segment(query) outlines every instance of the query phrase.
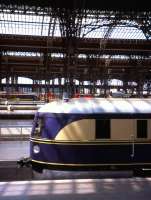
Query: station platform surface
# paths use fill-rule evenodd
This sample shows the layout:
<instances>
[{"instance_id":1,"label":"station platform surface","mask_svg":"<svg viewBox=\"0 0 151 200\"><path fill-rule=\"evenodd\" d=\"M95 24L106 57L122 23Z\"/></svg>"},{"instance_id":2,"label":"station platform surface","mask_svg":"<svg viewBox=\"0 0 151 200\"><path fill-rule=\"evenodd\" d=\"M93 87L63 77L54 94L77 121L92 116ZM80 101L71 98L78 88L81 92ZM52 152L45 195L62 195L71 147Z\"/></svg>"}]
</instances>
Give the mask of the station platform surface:
<instances>
[{"instance_id":1,"label":"station platform surface","mask_svg":"<svg viewBox=\"0 0 151 200\"><path fill-rule=\"evenodd\" d=\"M0 141L0 161L17 161L19 159L23 157L29 157L29 141Z\"/></svg>"},{"instance_id":2,"label":"station platform surface","mask_svg":"<svg viewBox=\"0 0 151 200\"><path fill-rule=\"evenodd\" d=\"M80 179L58 180L53 180L31 181L22 181L4 182L0 182L0 200L46 200L68 200L66 199L75 200L132 200L151 200L151 178L127 178L113 179L109 179Z\"/></svg>"}]
</instances>

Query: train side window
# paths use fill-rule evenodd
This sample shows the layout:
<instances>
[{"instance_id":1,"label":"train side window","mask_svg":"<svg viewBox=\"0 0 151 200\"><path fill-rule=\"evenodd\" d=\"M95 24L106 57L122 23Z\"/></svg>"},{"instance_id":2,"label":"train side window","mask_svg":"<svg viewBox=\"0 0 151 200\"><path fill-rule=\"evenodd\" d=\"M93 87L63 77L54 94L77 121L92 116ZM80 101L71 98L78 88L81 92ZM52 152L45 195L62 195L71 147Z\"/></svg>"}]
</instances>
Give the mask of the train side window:
<instances>
[{"instance_id":1,"label":"train side window","mask_svg":"<svg viewBox=\"0 0 151 200\"><path fill-rule=\"evenodd\" d=\"M111 130L110 125L110 120L103 120L97 119L95 125L95 129L96 139L109 139L110 137L110 133L111 132L110 128Z\"/></svg>"},{"instance_id":2,"label":"train side window","mask_svg":"<svg viewBox=\"0 0 151 200\"><path fill-rule=\"evenodd\" d=\"M147 138L147 120L137 120L137 138Z\"/></svg>"}]
</instances>

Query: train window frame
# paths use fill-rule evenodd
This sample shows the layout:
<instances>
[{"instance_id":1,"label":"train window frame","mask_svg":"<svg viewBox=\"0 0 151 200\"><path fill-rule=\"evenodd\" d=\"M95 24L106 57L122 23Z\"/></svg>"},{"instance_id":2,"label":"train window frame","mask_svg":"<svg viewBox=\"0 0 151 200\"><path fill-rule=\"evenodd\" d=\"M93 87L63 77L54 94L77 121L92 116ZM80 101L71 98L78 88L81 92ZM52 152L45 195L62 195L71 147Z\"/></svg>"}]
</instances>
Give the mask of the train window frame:
<instances>
[{"instance_id":1,"label":"train window frame","mask_svg":"<svg viewBox=\"0 0 151 200\"><path fill-rule=\"evenodd\" d=\"M101 140L99 139L103 140L101 139L105 140L104 139L106 140L107 139L111 139L111 119L95 119L95 139L97 140ZM107 134L107 138L106 136L105 138L106 134L103 134L103 136L99 130L98 131L97 125L98 123L96 122L107 122L105 121L109 122L109 126L107 131L108 133Z\"/></svg>"},{"instance_id":2,"label":"train window frame","mask_svg":"<svg viewBox=\"0 0 151 200\"><path fill-rule=\"evenodd\" d=\"M148 120L144 119L137 119L136 122L136 135L138 139L147 139L148 137ZM142 124L140 124L141 122ZM144 122L145 124L143 124ZM143 126L145 125L145 127ZM140 130L141 128L142 130ZM143 130L143 132L141 131Z\"/></svg>"}]
</instances>

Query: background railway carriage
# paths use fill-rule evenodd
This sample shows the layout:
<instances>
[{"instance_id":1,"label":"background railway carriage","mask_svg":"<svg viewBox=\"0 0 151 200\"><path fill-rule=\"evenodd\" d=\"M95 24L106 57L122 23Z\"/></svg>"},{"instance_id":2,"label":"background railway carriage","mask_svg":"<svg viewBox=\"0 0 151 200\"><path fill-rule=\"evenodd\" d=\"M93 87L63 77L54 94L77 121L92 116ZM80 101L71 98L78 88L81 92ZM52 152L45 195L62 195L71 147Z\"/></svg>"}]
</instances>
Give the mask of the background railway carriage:
<instances>
[{"instance_id":1,"label":"background railway carriage","mask_svg":"<svg viewBox=\"0 0 151 200\"><path fill-rule=\"evenodd\" d=\"M57 169L96 169L100 168L105 169L121 168L126 169L131 168L135 169L149 167L151 166L151 117L151 99L130 99L98 98L86 99L80 98L78 99L70 99L67 103L61 100L52 102L45 105L39 109L35 116L30 143L30 150L33 169L41 171L40 170L44 168Z\"/></svg>"}]
</instances>

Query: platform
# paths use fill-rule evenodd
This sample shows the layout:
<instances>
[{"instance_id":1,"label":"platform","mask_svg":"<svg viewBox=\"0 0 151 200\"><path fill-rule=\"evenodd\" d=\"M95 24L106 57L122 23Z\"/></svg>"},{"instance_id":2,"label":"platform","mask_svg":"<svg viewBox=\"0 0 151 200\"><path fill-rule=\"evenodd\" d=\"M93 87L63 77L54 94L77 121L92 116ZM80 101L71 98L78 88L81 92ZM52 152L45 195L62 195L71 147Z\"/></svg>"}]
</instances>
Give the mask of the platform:
<instances>
[{"instance_id":1,"label":"platform","mask_svg":"<svg viewBox=\"0 0 151 200\"><path fill-rule=\"evenodd\" d=\"M0 161L16 161L22 157L28 157L29 155L29 141L0 141Z\"/></svg>"},{"instance_id":2,"label":"platform","mask_svg":"<svg viewBox=\"0 0 151 200\"><path fill-rule=\"evenodd\" d=\"M76 200L100 200L98 199L107 200L150 200L151 196L151 178L127 178L115 179L109 178L111 179L80 179L58 180L54 180L32 181L24 181L4 182L0 182L0 199L3 200L20 200L20 199L24 200L28 199L33 200L65 200L69 199Z\"/></svg>"}]
</instances>

